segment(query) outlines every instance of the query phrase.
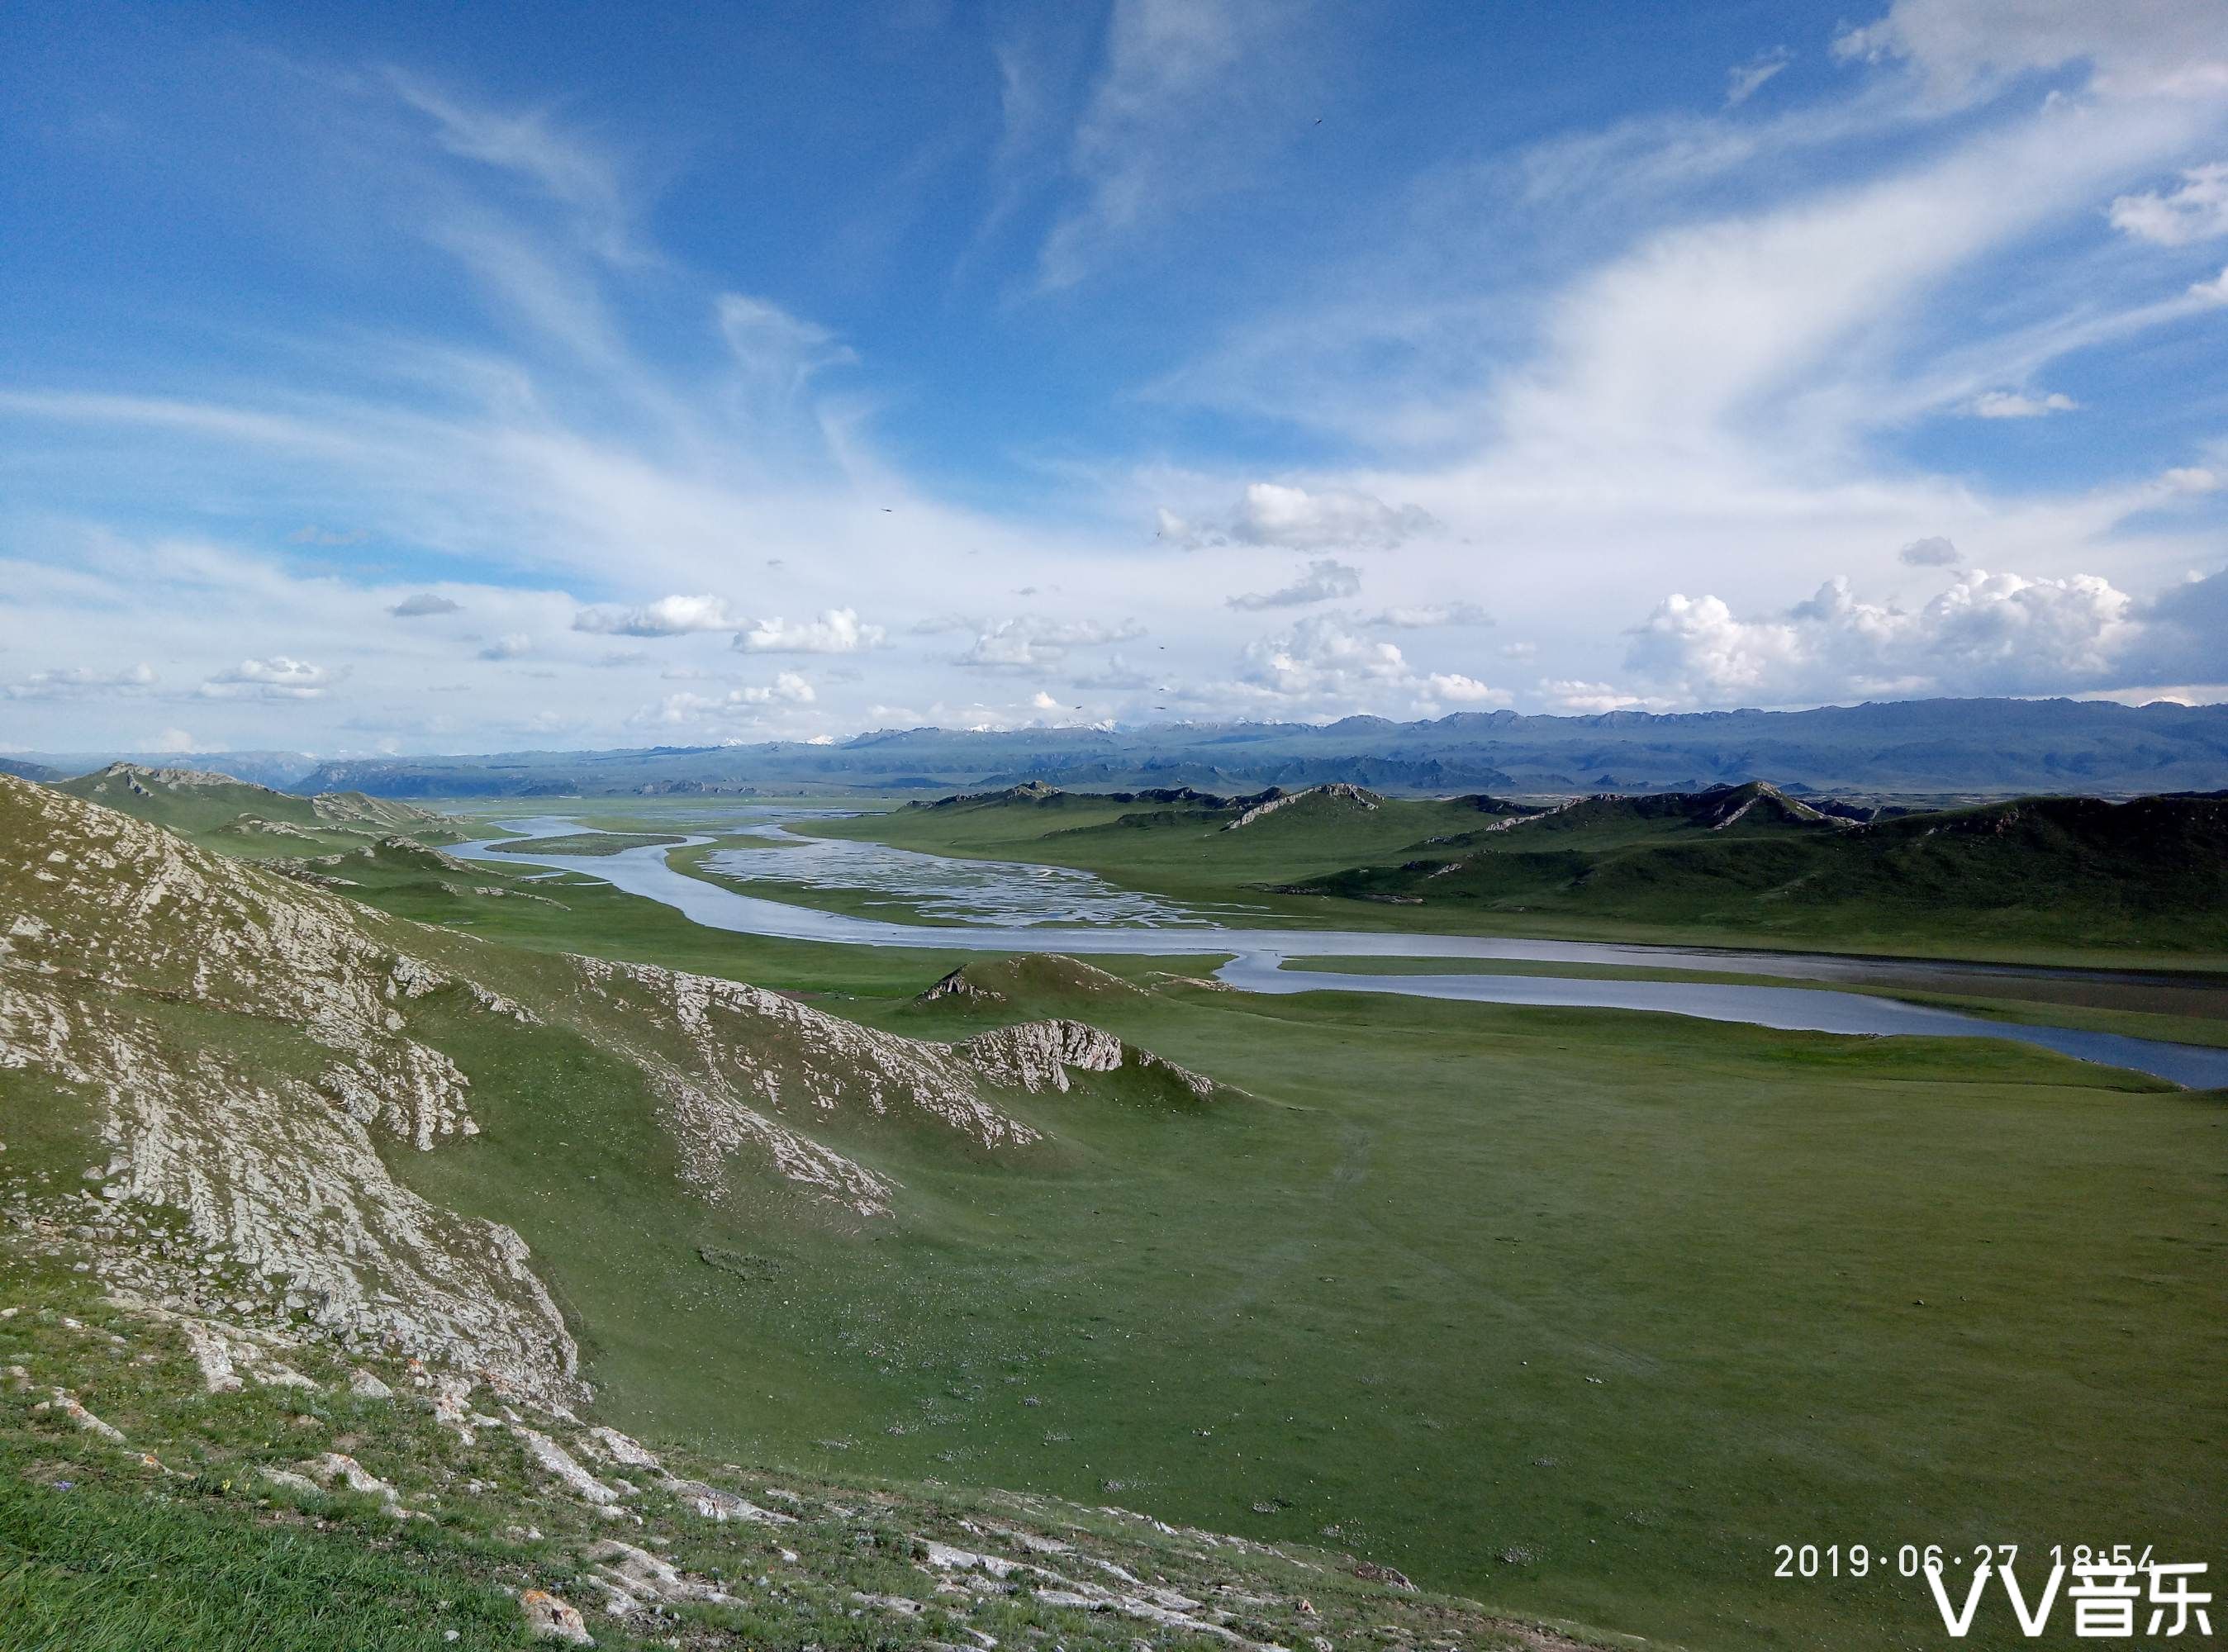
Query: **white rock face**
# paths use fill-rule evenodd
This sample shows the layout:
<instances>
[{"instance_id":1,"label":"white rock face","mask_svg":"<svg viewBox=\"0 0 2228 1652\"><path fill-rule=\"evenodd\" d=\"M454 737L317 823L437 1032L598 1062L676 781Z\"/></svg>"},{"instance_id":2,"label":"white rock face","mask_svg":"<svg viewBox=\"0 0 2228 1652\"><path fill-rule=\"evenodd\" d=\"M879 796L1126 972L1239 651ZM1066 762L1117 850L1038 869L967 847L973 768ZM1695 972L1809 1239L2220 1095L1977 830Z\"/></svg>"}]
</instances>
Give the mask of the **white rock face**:
<instances>
[{"instance_id":1,"label":"white rock face","mask_svg":"<svg viewBox=\"0 0 2228 1652\"><path fill-rule=\"evenodd\" d=\"M425 1148L471 1131L467 1080L446 1055L412 1038L400 1006L435 989L443 978L407 949L414 928L196 849L156 827L17 781L0 789L11 829L0 836L0 1069L33 1070L99 1098L109 1181L124 1209L160 1208L182 1214L193 1253L143 1243L102 1248L101 1271L144 1294L218 1306L192 1263L214 1252L255 1277L279 1276L326 1334L345 1346L394 1349L490 1373L524 1392L555 1397L575 1392L576 1348L515 1231L437 1208L394 1181L378 1156L374 1131ZM299 1030L331 1056L316 1079L240 1059L222 1039L175 1042L147 1008L150 997ZM197 1342L205 1380L221 1385L237 1354ZM36 911L9 911L38 871ZM44 862L55 846L70 856L58 871Z\"/></svg>"},{"instance_id":2,"label":"white rock face","mask_svg":"<svg viewBox=\"0 0 2228 1652\"><path fill-rule=\"evenodd\" d=\"M864 1218L891 1215L895 1183L815 1139L815 1126L841 1111L929 1119L989 1149L1026 1149L1042 1134L996 1104L995 1090L1066 1092L1079 1075L1134 1066L1169 1074L1203 1097L1212 1085L1077 1021L1034 1021L953 1046L883 1034L752 986L646 965L521 956L387 916L253 864L212 855L152 825L50 790L0 776L0 1073L35 1076L85 1098L107 1160L54 1221L90 1224L89 1263L105 1279L178 1314L213 1392L251 1381L307 1383L238 1329L260 1318L356 1353L412 1358L557 1409L583 1397L575 1344L517 1232L431 1204L388 1172L382 1150L439 1151L477 1135L469 1078L423 1028L479 1015L507 1032L554 1025L583 1034L644 1075L692 1191L713 1202L732 1197L737 1168L766 1169ZM462 1402L471 1381L436 1412L464 1437L480 1425ZM755 1518L710 1498L719 1516Z\"/></svg>"},{"instance_id":3,"label":"white rock face","mask_svg":"<svg viewBox=\"0 0 2228 1652\"><path fill-rule=\"evenodd\" d=\"M1361 787L1345 782L1332 782L1269 798L1246 810L1221 829L1227 831L1246 827L1277 811L1311 797L1348 802L1367 811L1378 809L1382 798Z\"/></svg>"}]
</instances>

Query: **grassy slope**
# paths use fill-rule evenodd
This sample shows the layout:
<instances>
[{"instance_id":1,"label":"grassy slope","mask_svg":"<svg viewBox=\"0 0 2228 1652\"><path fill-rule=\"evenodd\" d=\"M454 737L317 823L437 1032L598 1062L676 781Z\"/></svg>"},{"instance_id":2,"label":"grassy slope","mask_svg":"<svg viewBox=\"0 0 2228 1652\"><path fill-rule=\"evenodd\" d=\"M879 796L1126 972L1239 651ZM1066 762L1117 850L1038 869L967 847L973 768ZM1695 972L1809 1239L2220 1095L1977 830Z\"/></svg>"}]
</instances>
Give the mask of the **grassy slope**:
<instances>
[{"instance_id":1,"label":"grassy slope","mask_svg":"<svg viewBox=\"0 0 2228 1652\"><path fill-rule=\"evenodd\" d=\"M348 848L382 836L401 834L433 845L461 840L458 823L413 805L355 793L334 793L316 800L230 778L188 772L150 770L120 763L101 771L56 783L54 789L149 822L222 853L260 858L297 856L319 849ZM277 823L293 831L272 832L245 824L247 820Z\"/></svg>"},{"instance_id":2,"label":"grassy slope","mask_svg":"<svg viewBox=\"0 0 2228 1652\"><path fill-rule=\"evenodd\" d=\"M1395 1592L1348 1575L1351 1559L1316 1547L1293 1557L1161 1533L1133 1519L993 1492L784 1476L782 1482L659 1445L669 1466L795 1514L794 1525L714 1525L653 1490L614 1522L558 1491L500 1430L466 1447L413 1401L405 1371L374 1361L402 1399L357 1399L339 1387L344 1368L298 1355L323 1391L263 1388L206 1395L175 1332L106 1303L80 1279L10 1235L0 1233L0 1275L16 1313L0 1325L0 1363L35 1372L38 1380L0 1383L0 1642L14 1652L394 1652L533 1646L512 1595L525 1587L556 1591L582 1608L599 1644L610 1649L925 1649L983 1629L1009 1642L1127 1649L1143 1633L1173 1649L1216 1644L1034 1599L1027 1591L954 1600L918 1562L926 1540L1016 1553L1015 1528L1072 1546L1057 1564L1096 1576L1095 1559L1212 1599L1220 1587L1241 1591L1239 1633L1296 1644L1306 1630L1352 1637L1389 1622L1406 1642L1453 1636L1477 1648L1578 1652L1573 1640L1536 1641L1459 1602ZM613 1619L586 1575L596 1542L615 1534L735 1598ZM327 1449L349 1452L432 1520L398 1523L367 1495L279 1490L259 1475ZM39 1408L57 1381L128 1437L114 1447Z\"/></svg>"},{"instance_id":3,"label":"grassy slope","mask_svg":"<svg viewBox=\"0 0 2228 1652\"><path fill-rule=\"evenodd\" d=\"M2136 1518L2158 1541L2196 1544L2221 1514L2209 1452L2222 1419L2203 1376L2228 1350L2200 1303L2221 1262L2219 1105L2011 1048L1866 1043L1617 1015L1317 996L1295 1002L1183 989L1105 997L1090 1018L1255 1092L1258 1102L1182 1117L1048 1100L1034 1107L1066 1150L1002 1168L897 1140L851 1144L906 1185L899 1226L861 1235L760 1200L712 1213L663 1198L628 1091L586 1057L489 1070L460 1047L487 1134L469 1150L400 1163L426 1191L518 1225L567 1304L588 1322L590 1371L621 1417L755 1462L1026 1486L1265 1535L1316 1536L1325 1527L1433 1581L1514 1604L1718 1646L1867 1636L1920 1604L1889 1585L1790 1587L1767 1578L1773 1541L1865 1532L1874 1543L2052 1535ZM843 996L832 1007L910 1033L953 1036L983 1021L907 1002L954 959L773 944L706 932L605 890L543 883L574 911L494 901L479 927L532 928ZM2063 1418L2116 1444L2103 1473ZM996 1018L1076 1005L1015 998ZM1117 965L1142 980L1185 964Z\"/></svg>"},{"instance_id":4,"label":"grassy slope","mask_svg":"<svg viewBox=\"0 0 2228 1652\"><path fill-rule=\"evenodd\" d=\"M1315 925L1794 948L2125 967L2228 970L2228 805L2211 804L2195 833L2125 815L2030 810L2011 829L1926 830L1930 824L1990 823L2001 809L1888 823L1860 833L1751 817L1722 833L1637 807L1580 810L1501 832L1482 833L1452 804L1387 800L1372 812L1328 803L1297 805L1235 832L1220 829L1226 817L1084 802L903 810L804 826L813 835L862 838L939 853L1023 858L1092 870L1120 883L1194 901L1247 900L1279 921ZM1459 860L1464 869L1435 879L1428 872ZM1386 898L1426 902L1386 909Z\"/></svg>"},{"instance_id":5,"label":"grassy slope","mask_svg":"<svg viewBox=\"0 0 2228 1652\"><path fill-rule=\"evenodd\" d=\"M568 1309L584 1317L589 1367L618 1421L776 1466L1036 1488L1270 1536L1321 1534L1494 1600L1710 1645L1861 1644L1917 1635L1930 1609L1895 1582L1788 1585L1768 1578L1777 1541L2056 1541L2141 1525L2142 1540L2196 1554L2220 1524L2223 1326L2202 1308L2220 1275L2220 1106L2014 1049L1841 1041L1631 1016L1318 996L1295 1002L1181 989L1104 997L1092 1018L1253 1092L1258 1099L1177 1114L1104 1098L1030 1103L1062 1147L1004 1166L887 1132L839 1140L906 1183L899 1225L862 1231L810 1218L761 1188L714 1213L675 1198L643 1131L640 1092L598 1052L552 1033L498 1053L478 1022L449 1029L486 1134L395 1167L430 1194L517 1225ZM777 944L694 929L664 910L569 880L533 885L568 905L467 898L424 879L364 893L544 946L568 944L840 992L844 1011L910 1032L956 1036L981 1021L908 1002L951 958Z\"/></svg>"}]
</instances>

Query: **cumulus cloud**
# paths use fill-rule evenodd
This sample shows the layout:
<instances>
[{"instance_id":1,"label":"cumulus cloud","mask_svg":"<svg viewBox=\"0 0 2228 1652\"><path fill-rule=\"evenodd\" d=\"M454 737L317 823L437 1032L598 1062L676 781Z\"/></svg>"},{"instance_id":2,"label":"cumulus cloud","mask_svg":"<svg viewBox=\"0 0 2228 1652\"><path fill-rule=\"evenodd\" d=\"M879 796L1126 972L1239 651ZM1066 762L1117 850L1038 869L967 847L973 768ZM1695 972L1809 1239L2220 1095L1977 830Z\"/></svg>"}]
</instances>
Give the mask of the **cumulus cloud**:
<instances>
[{"instance_id":1,"label":"cumulus cloud","mask_svg":"<svg viewBox=\"0 0 2228 1652\"><path fill-rule=\"evenodd\" d=\"M855 609L847 608L824 610L816 620L790 622L779 617L751 622L736 637L733 646L741 651L757 653L840 654L862 651L881 646L886 636L883 627L861 624Z\"/></svg>"},{"instance_id":2,"label":"cumulus cloud","mask_svg":"<svg viewBox=\"0 0 2228 1652\"><path fill-rule=\"evenodd\" d=\"M150 667L144 662L120 669L105 670L91 668L58 668L38 670L22 681L7 686L6 695L12 699L54 699L136 692L154 685L158 678Z\"/></svg>"},{"instance_id":3,"label":"cumulus cloud","mask_svg":"<svg viewBox=\"0 0 2228 1652\"><path fill-rule=\"evenodd\" d=\"M244 660L238 666L213 676L202 682L198 692L207 698L257 698L269 700L310 700L322 697L344 674L280 654L266 658Z\"/></svg>"},{"instance_id":4,"label":"cumulus cloud","mask_svg":"<svg viewBox=\"0 0 2228 1652\"><path fill-rule=\"evenodd\" d=\"M2183 171L2181 185L2170 192L2151 192L2122 195L2114 201L2109 213L2111 225L2139 239L2165 247L2179 247L2228 234L2228 163L2212 163Z\"/></svg>"},{"instance_id":5,"label":"cumulus cloud","mask_svg":"<svg viewBox=\"0 0 2228 1652\"><path fill-rule=\"evenodd\" d=\"M422 592L408 596L388 608L390 615L401 618L424 618L454 613L461 611L460 605L451 599L434 593Z\"/></svg>"},{"instance_id":6,"label":"cumulus cloud","mask_svg":"<svg viewBox=\"0 0 2228 1652\"><path fill-rule=\"evenodd\" d=\"M1493 617L1478 605L1463 602L1391 606L1361 622L1371 628L1412 630L1452 627L1482 627L1494 624Z\"/></svg>"},{"instance_id":7,"label":"cumulus cloud","mask_svg":"<svg viewBox=\"0 0 2228 1652\"><path fill-rule=\"evenodd\" d=\"M1961 558L1954 543L1945 536L1935 535L1912 541L1905 544L1898 553L1898 560L1907 566L1924 567L1956 566Z\"/></svg>"},{"instance_id":8,"label":"cumulus cloud","mask_svg":"<svg viewBox=\"0 0 2228 1652\"><path fill-rule=\"evenodd\" d=\"M2038 395L2001 390L1984 393L1971 401L1967 410L1975 417L1991 419L2039 418L2052 413L2078 410L2080 404L2070 397L2056 392Z\"/></svg>"},{"instance_id":9,"label":"cumulus cloud","mask_svg":"<svg viewBox=\"0 0 2228 1652\"><path fill-rule=\"evenodd\" d=\"M2206 574L2192 572L2182 582L2167 589L2139 611L2146 627L2145 646L2141 654L2142 680L2216 685L2228 682L2228 568Z\"/></svg>"},{"instance_id":10,"label":"cumulus cloud","mask_svg":"<svg viewBox=\"0 0 2228 1652\"><path fill-rule=\"evenodd\" d=\"M503 634L479 650L477 657L484 661L498 662L521 657L530 650L533 640L528 634L518 632Z\"/></svg>"},{"instance_id":11,"label":"cumulus cloud","mask_svg":"<svg viewBox=\"0 0 2228 1652\"><path fill-rule=\"evenodd\" d=\"M731 612L727 599L713 595L680 595L676 593L638 607L600 606L584 608L574 618L572 628L581 632L644 637L663 637L708 631L740 631L747 622Z\"/></svg>"},{"instance_id":12,"label":"cumulus cloud","mask_svg":"<svg viewBox=\"0 0 2228 1652\"><path fill-rule=\"evenodd\" d=\"M810 682L797 671L781 670L770 683L737 688L722 695L707 695L686 690L664 695L656 707L637 717L634 721L673 725L738 718L770 708L786 708L810 705L818 697Z\"/></svg>"},{"instance_id":13,"label":"cumulus cloud","mask_svg":"<svg viewBox=\"0 0 2228 1652\"><path fill-rule=\"evenodd\" d=\"M1357 596L1360 587L1360 570L1332 559L1311 560L1304 573L1290 585L1271 592L1240 594L1228 599L1226 605L1234 609L1253 611L1287 606L1297 606Z\"/></svg>"},{"instance_id":14,"label":"cumulus cloud","mask_svg":"<svg viewBox=\"0 0 2228 1652\"><path fill-rule=\"evenodd\" d=\"M1782 705L1851 697L2039 694L2110 686L2134 668L2142 630L2131 597L2097 575L2043 579L1973 569L1919 610L1860 600L1843 578L1828 581L1810 599L1780 615L1743 618L1716 596L1667 598L1634 632L1627 666L1642 679L1697 703Z\"/></svg>"},{"instance_id":15,"label":"cumulus cloud","mask_svg":"<svg viewBox=\"0 0 2228 1652\"><path fill-rule=\"evenodd\" d=\"M1060 621L1039 615L1023 615L996 621L959 621L958 625L977 631L970 646L956 658L957 664L979 669L1022 669L1060 663L1072 649L1101 646L1135 639L1144 633L1136 622ZM955 629L949 622L933 622L940 629Z\"/></svg>"},{"instance_id":16,"label":"cumulus cloud","mask_svg":"<svg viewBox=\"0 0 2228 1652\"><path fill-rule=\"evenodd\" d=\"M1425 691L1432 699L1468 705L1484 704L1508 705L1513 698L1508 693L1464 675L1451 673L1431 673L1423 680Z\"/></svg>"},{"instance_id":17,"label":"cumulus cloud","mask_svg":"<svg viewBox=\"0 0 2228 1652\"><path fill-rule=\"evenodd\" d=\"M209 749L200 742L187 730L173 727L164 728L141 743L146 751L168 755L186 755Z\"/></svg>"},{"instance_id":18,"label":"cumulus cloud","mask_svg":"<svg viewBox=\"0 0 2228 1652\"><path fill-rule=\"evenodd\" d=\"M1239 544L1306 550L1389 549L1438 525L1430 514L1414 504L1392 506L1370 494L1335 490L1310 490L1259 481L1248 485L1235 507L1216 520L1193 522L1162 509L1158 513L1159 536L1194 548Z\"/></svg>"},{"instance_id":19,"label":"cumulus cloud","mask_svg":"<svg viewBox=\"0 0 2228 1652\"><path fill-rule=\"evenodd\" d=\"M1391 642L1359 636L1337 615L1324 615L1303 619L1289 631L1250 644L1241 658L1241 680L1278 696L1309 699L1352 697L1371 689L1407 685L1412 676L1401 648Z\"/></svg>"}]
</instances>

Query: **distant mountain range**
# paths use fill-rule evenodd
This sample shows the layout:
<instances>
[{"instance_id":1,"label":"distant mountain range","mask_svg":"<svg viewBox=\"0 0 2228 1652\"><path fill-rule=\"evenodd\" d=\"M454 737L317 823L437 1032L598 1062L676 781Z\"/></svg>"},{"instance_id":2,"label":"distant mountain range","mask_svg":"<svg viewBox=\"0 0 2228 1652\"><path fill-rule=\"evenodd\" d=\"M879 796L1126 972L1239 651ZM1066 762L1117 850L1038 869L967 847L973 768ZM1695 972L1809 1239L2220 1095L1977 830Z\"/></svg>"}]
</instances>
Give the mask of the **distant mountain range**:
<instances>
[{"instance_id":1,"label":"distant mountain range","mask_svg":"<svg viewBox=\"0 0 2228 1652\"><path fill-rule=\"evenodd\" d=\"M1232 791L1348 781L1398 793L1489 791L1524 795L1689 791L1766 778L1792 795L1980 798L2049 792L2116 796L2228 788L2228 707L2006 700L1930 700L1813 709L1656 714L1627 711L1578 718L1470 712L1409 724L1358 715L1326 725L1252 723L973 731L923 728L874 732L831 744L784 743L323 761L288 753L202 754L196 764L301 792L351 790L384 797L744 794L849 790L887 792L1048 782L1066 787L1194 787ZM110 761L30 753L25 761L68 773Z\"/></svg>"}]
</instances>

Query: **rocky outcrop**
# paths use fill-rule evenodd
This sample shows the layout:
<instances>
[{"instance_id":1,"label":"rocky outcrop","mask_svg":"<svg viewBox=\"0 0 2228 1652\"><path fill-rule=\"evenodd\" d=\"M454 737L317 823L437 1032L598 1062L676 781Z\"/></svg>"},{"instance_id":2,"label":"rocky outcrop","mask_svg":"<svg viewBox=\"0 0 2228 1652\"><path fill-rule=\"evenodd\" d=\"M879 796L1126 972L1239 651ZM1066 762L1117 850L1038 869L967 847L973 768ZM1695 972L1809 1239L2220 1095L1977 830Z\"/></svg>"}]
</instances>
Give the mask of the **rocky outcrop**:
<instances>
[{"instance_id":1,"label":"rocky outcrop","mask_svg":"<svg viewBox=\"0 0 2228 1652\"><path fill-rule=\"evenodd\" d=\"M1198 1099L1208 1099L1220 1088L1213 1080L1152 1053L1130 1046L1107 1032L1077 1021L1058 1018L1027 1022L983 1034L957 1047L966 1060L990 1083L1029 1092L1068 1092L1073 1073L1112 1073L1128 1067L1172 1083Z\"/></svg>"},{"instance_id":2,"label":"rocky outcrop","mask_svg":"<svg viewBox=\"0 0 2228 1652\"><path fill-rule=\"evenodd\" d=\"M1247 827L1276 812L1309 800L1345 804L1364 811L1375 811L1384 801L1380 795L1348 782L1332 782L1292 792L1281 792L1272 789L1271 793L1252 803L1221 829L1227 831Z\"/></svg>"},{"instance_id":3,"label":"rocky outcrop","mask_svg":"<svg viewBox=\"0 0 2228 1652\"><path fill-rule=\"evenodd\" d=\"M1004 995L977 983L970 977L966 965L955 969L917 996L915 1002L927 1004L948 1000L957 1001L972 1006L996 1007L1007 1002Z\"/></svg>"},{"instance_id":4,"label":"rocky outcrop","mask_svg":"<svg viewBox=\"0 0 2228 1652\"><path fill-rule=\"evenodd\" d=\"M387 1171L375 1139L384 1135L422 1150L473 1132L466 1079L446 1054L410 1035L408 1005L451 983L407 948L411 927L194 848L157 827L9 780L0 795L0 1068L33 1073L90 1099L106 1157L95 1227L106 1277L187 1310L252 1300L260 1311L277 1292L344 1348L402 1349L457 1366L485 1368L524 1391L559 1394L573 1386L577 1351L515 1232L432 1207ZM233 1028L291 1028L317 1057L305 1063L257 1059ZM257 1284L251 1299L211 1290L212 1256ZM156 1212L176 1222L154 1243Z\"/></svg>"}]
</instances>

